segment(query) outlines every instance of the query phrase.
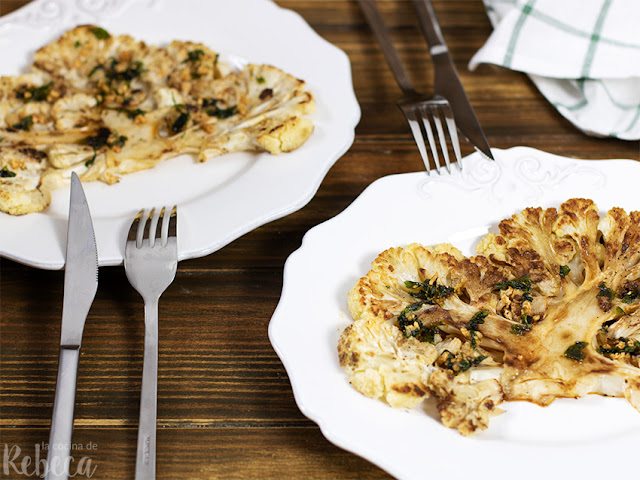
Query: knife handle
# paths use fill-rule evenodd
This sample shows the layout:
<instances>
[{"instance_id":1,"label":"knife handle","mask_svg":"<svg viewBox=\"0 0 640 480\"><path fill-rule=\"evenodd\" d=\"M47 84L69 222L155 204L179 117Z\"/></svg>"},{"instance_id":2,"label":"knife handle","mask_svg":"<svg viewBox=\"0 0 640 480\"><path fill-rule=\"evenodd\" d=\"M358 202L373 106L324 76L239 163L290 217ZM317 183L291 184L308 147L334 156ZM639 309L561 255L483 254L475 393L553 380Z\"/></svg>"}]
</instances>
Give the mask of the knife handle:
<instances>
[{"instance_id":1,"label":"knife handle","mask_svg":"<svg viewBox=\"0 0 640 480\"><path fill-rule=\"evenodd\" d=\"M58 374L51 426L47 459L46 480L68 480L71 457L71 446L73 426L77 374L79 359L79 347L70 348L62 347L60 351Z\"/></svg>"},{"instance_id":2,"label":"knife handle","mask_svg":"<svg viewBox=\"0 0 640 480\"><path fill-rule=\"evenodd\" d=\"M436 16L434 8L430 0L413 0L414 6L417 12L421 28L430 48L430 53L432 57L449 51Z\"/></svg>"}]
</instances>

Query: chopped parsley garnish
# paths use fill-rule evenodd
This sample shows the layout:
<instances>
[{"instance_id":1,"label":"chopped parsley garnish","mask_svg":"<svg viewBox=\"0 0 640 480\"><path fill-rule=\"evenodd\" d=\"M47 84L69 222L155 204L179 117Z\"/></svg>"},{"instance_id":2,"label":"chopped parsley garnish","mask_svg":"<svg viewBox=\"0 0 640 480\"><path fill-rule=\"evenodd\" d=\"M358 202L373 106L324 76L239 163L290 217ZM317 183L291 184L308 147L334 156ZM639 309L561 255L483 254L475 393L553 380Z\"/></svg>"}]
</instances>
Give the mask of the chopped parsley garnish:
<instances>
[{"instance_id":1,"label":"chopped parsley garnish","mask_svg":"<svg viewBox=\"0 0 640 480\"><path fill-rule=\"evenodd\" d=\"M100 27L95 26L90 29L90 30L93 35L99 40L105 40L109 38L111 36L109 32L104 29Z\"/></svg>"},{"instance_id":2,"label":"chopped parsley garnish","mask_svg":"<svg viewBox=\"0 0 640 480\"><path fill-rule=\"evenodd\" d=\"M32 87L22 86L16 89L16 97L25 101L25 102L34 101L46 101L51 91L51 87L53 86L54 82L50 82L38 87Z\"/></svg>"},{"instance_id":3,"label":"chopped parsley garnish","mask_svg":"<svg viewBox=\"0 0 640 480\"><path fill-rule=\"evenodd\" d=\"M607 345L602 346L598 348L598 352L604 355L623 354L636 355L640 355L640 341L623 337L621 337L612 342L615 342L613 346Z\"/></svg>"},{"instance_id":4,"label":"chopped parsley garnish","mask_svg":"<svg viewBox=\"0 0 640 480\"><path fill-rule=\"evenodd\" d=\"M454 288L438 284L435 279L432 283L429 279L422 282L404 281L405 287L412 291L407 292L412 296L421 300L425 303L432 304L439 304L441 300L449 296L454 292Z\"/></svg>"},{"instance_id":5,"label":"chopped parsley garnish","mask_svg":"<svg viewBox=\"0 0 640 480\"><path fill-rule=\"evenodd\" d=\"M417 310L422 307L423 303L424 302L415 302L415 303L408 305L405 309L406 312L409 312Z\"/></svg>"},{"instance_id":6,"label":"chopped parsley garnish","mask_svg":"<svg viewBox=\"0 0 640 480\"><path fill-rule=\"evenodd\" d=\"M114 136L115 136L114 140L108 143L108 146L111 148L117 147L118 148L122 148L125 144L128 139L129 138L123 135L120 135L116 132L114 132Z\"/></svg>"},{"instance_id":7,"label":"chopped parsley garnish","mask_svg":"<svg viewBox=\"0 0 640 480\"><path fill-rule=\"evenodd\" d=\"M498 290L506 289L510 287L514 289L523 291L524 292L529 292L532 286L535 282L531 280L528 275L523 277L516 279L506 281L495 284L495 288Z\"/></svg>"},{"instance_id":8,"label":"chopped parsley garnish","mask_svg":"<svg viewBox=\"0 0 640 480\"><path fill-rule=\"evenodd\" d=\"M207 115L215 117L222 119L228 118L238 113L237 106L233 106L226 108L220 108L217 104L220 100L213 98L209 98L207 99L203 99L202 106L204 110Z\"/></svg>"},{"instance_id":9,"label":"chopped parsley garnish","mask_svg":"<svg viewBox=\"0 0 640 480\"><path fill-rule=\"evenodd\" d=\"M85 139L85 143L91 147L96 150L106 145L111 134L111 130L105 127L100 128L95 136L90 136Z\"/></svg>"},{"instance_id":10,"label":"chopped parsley garnish","mask_svg":"<svg viewBox=\"0 0 640 480\"><path fill-rule=\"evenodd\" d=\"M196 49L188 52L187 57L183 62L183 63L188 62L195 63L200 61L202 56L204 56L205 52L204 51L200 49Z\"/></svg>"},{"instance_id":11,"label":"chopped parsley garnish","mask_svg":"<svg viewBox=\"0 0 640 480\"><path fill-rule=\"evenodd\" d=\"M7 167L6 166L1 169L0 170L0 178L6 178L15 177L16 175L16 173L7 169Z\"/></svg>"},{"instance_id":12,"label":"chopped parsley garnish","mask_svg":"<svg viewBox=\"0 0 640 480\"><path fill-rule=\"evenodd\" d=\"M30 130L30 129L33 124L33 119L31 115L24 117L17 123L12 125L12 129L13 128L17 130L22 130L26 131Z\"/></svg>"},{"instance_id":13,"label":"chopped parsley garnish","mask_svg":"<svg viewBox=\"0 0 640 480\"><path fill-rule=\"evenodd\" d=\"M104 147L117 148L122 148L128 139L125 135L120 135L116 132L112 132L109 128L101 127L98 131L96 135L88 137L82 142L94 149L93 157L85 162L85 166L89 167L93 164L96 158L98 151Z\"/></svg>"},{"instance_id":14,"label":"chopped parsley garnish","mask_svg":"<svg viewBox=\"0 0 640 480\"><path fill-rule=\"evenodd\" d=\"M626 313L621 307L617 306L614 310L615 319L617 320L618 319L621 317L626 315Z\"/></svg>"},{"instance_id":15,"label":"chopped parsley garnish","mask_svg":"<svg viewBox=\"0 0 640 480\"><path fill-rule=\"evenodd\" d=\"M88 76L89 78L93 76L98 70L104 70L105 68L105 66L101 64L97 64L89 73Z\"/></svg>"},{"instance_id":16,"label":"chopped parsley garnish","mask_svg":"<svg viewBox=\"0 0 640 480\"><path fill-rule=\"evenodd\" d=\"M192 69L191 78L197 79L201 77L201 71L200 69L202 57L206 54L202 49L197 49L188 52L187 57L183 62L184 63L188 62L192 64Z\"/></svg>"},{"instance_id":17,"label":"chopped parsley garnish","mask_svg":"<svg viewBox=\"0 0 640 480\"><path fill-rule=\"evenodd\" d=\"M130 109L123 107L120 107L112 109L118 111L127 115L128 118L133 120L137 117L142 115L142 116L146 114L146 111L138 108L134 109Z\"/></svg>"},{"instance_id":18,"label":"chopped parsley garnish","mask_svg":"<svg viewBox=\"0 0 640 480\"><path fill-rule=\"evenodd\" d=\"M582 350L587 346L587 342L582 341L578 341L574 343L574 344L567 348L563 355L564 357L580 362L587 356Z\"/></svg>"},{"instance_id":19,"label":"chopped parsley garnish","mask_svg":"<svg viewBox=\"0 0 640 480\"><path fill-rule=\"evenodd\" d=\"M81 42L78 40L76 40L74 44L75 49L76 48L79 48L81 46Z\"/></svg>"},{"instance_id":20,"label":"chopped parsley garnish","mask_svg":"<svg viewBox=\"0 0 640 480\"><path fill-rule=\"evenodd\" d=\"M187 112L182 112L173 123L171 126L171 131L175 134L184 131L187 127L188 122L190 118L190 114Z\"/></svg>"},{"instance_id":21,"label":"chopped parsley garnish","mask_svg":"<svg viewBox=\"0 0 640 480\"><path fill-rule=\"evenodd\" d=\"M640 296L640 291L636 290L634 290L626 293L619 297L622 299L623 303L631 303L635 300Z\"/></svg>"},{"instance_id":22,"label":"chopped parsley garnish","mask_svg":"<svg viewBox=\"0 0 640 480\"><path fill-rule=\"evenodd\" d=\"M531 327L524 324L513 324L510 329L510 333L520 336L524 335L530 331Z\"/></svg>"},{"instance_id":23,"label":"chopped parsley garnish","mask_svg":"<svg viewBox=\"0 0 640 480\"><path fill-rule=\"evenodd\" d=\"M438 364L447 369L452 371L454 375L464 372L477 365L487 358L487 356L481 355L477 357L464 357L460 351L458 354L452 354L449 350L445 350L438 359Z\"/></svg>"},{"instance_id":24,"label":"chopped parsley garnish","mask_svg":"<svg viewBox=\"0 0 640 480\"><path fill-rule=\"evenodd\" d=\"M468 322L467 327L470 331L477 331L479 325L484 323L484 319L489 315L489 311L487 310L482 310L474 314L474 315L470 321Z\"/></svg>"},{"instance_id":25,"label":"chopped parsley garnish","mask_svg":"<svg viewBox=\"0 0 640 480\"><path fill-rule=\"evenodd\" d=\"M479 325L484 323L484 319L489 315L489 310L481 310L474 314L470 321L468 322L467 327L470 333L471 346L475 349L477 345L476 334Z\"/></svg>"},{"instance_id":26,"label":"chopped parsley garnish","mask_svg":"<svg viewBox=\"0 0 640 480\"><path fill-rule=\"evenodd\" d=\"M626 314L623 309L619 308L621 307L616 307L614 311L614 318L611 319L603 322L601 326L600 331L606 333L609 331L609 327L615 323L620 318Z\"/></svg>"},{"instance_id":27,"label":"chopped parsley garnish","mask_svg":"<svg viewBox=\"0 0 640 480\"><path fill-rule=\"evenodd\" d=\"M124 81L129 82L135 78L139 77L144 71L142 61L136 60L124 68L121 67L115 58L111 58L111 61L109 65L99 64L92 69L88 75L88 77L92 77L98 70L102 70L105 76L109 81L110 83L114 81Z\"/></svg>"},{"instance_id":28,"label":"chopped parsley garnish","mask_svg":"<svg viewBox=\"0 0 640 480\"><path fill-rule=\"evenodd\" d=\"M258 84L264 84L266 81L264 77L263 76L259 76L258 78L257 76L257 80L256 78Z\"/></svg>"},{"instance_id":29,"label":"chopped parsley garnish","mask_svg":"<svg viewBox=\"0 0 640 480\"><path fill-rule=\"evenodd\" d=\"M423 302L415 302L404 309L398 317L398 328L401 330L405 337L413 337L420 341L431 343L435 343L435 335L440 332L437 325L424 326L420 319L418 319L416 315L411 313L419 309L423 306Z\"/></svg>"},{"instance_id":30,"label":"chopped parsley garnish","mask_svg":"<svg viewBox=\"0 0 640 480\"><path fill-rule=\"evenodd\" d=\"M88 145L93 148L93 155L90 159L85 162L85 167L90 167L94 162L96 158L99 149L100 149L106 145L111 134L111 130L104 127L99 129L96 135L87 137L84 142Z\"/></svg>"},{"instance_id":31,"label":"chopped parsley garnish","mask_svg":"<svg viewBox=\"0 0 640 480\"><path fill-rule=\"evenodd\" d=\"M179 114L177 118L173 122L170 127L171 133L176 134L186 130L188 123L191 118L189 111L189 109L194 107L187 106L184 104L176 104L174 98L174 107Z\"/></svg>"},{"instance_id":32,"label":"chopped parsley garnish","mask_svg":"<svg viewBox=\"0 0 640 480\"><path fill-rule=\"evenodd\" d=\"M107 78L114 80L120 80L129 81L140 76L143 71L143 63L138 60L135 61L122 71L115 68L117 61L113 60L110 69L106 72Z\"/></svg>"},{"instance_id":33,"label":"chopped parsley garnish","mask_svg":"<svg viewBox=\"0 0 640 480\"><path fill-rule=\"evenodd\" d=\"M459 364L460 370L462 372L466 371L473 366L480 364L483 360L487 358L487 356L481 355L480 356L470 359L462 359Z\"/></svg>"},{"instance_id":34,"label":"chopped parsley garnish","mask_svg":"<svg viewBox=\"0 0 640 480\"><path fill-rule=\"evenodd\" d=\"M615 298L616 294L615 292L607 287L606 286L604 282L601 282L598 286L599 292L597 296L598 297L604 297L608 299L608 300L612 300Z\"/></svg>"},{"instance_id":35,"label":"chopped parsley garnish","mask_svg":"<svg viewBox=\"0 0 640 480\"><path fill-rule=\"evenodd\" d=\"M526 334L531 330L533 323L533 318L523 313L521 317L521 323L512 325L510 329L510 333L521 336Z\"/></svg>"},{"instance_id":36,"label":"chopped parsley garnish","mask_svg":"<svg viewBox=\"0 0 640 480\"><path fill-rule=\"evenodd\" d=\"M622 301L622 302L627 304L631 303L635 300L640 296L640 288L638 287L638 283L634 281L635 282L626 282L621 289L618 296Z\"/></svg>"},{"instance_id":37,"label":"chopped parsley garnish","mask_svg":"<svg viewBox=\"0 0 640 480\"><path fill-rule=\"evenodd\" d=\"M569 273L571 269L568 266L564 265L565 266L560 266L559 270L559 274L561 278L565 278Z\"/></svg>"}]
</instances>

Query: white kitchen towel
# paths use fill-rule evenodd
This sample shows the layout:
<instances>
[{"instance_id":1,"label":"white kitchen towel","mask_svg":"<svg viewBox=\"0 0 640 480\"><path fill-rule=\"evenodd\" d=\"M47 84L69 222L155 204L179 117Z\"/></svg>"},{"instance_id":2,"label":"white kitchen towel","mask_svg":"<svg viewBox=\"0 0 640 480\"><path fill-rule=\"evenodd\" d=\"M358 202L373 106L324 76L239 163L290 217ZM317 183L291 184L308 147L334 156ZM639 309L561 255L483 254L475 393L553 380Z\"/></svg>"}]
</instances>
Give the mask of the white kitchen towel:
<instances>
[{"instance_id":1,"label":"white kitchen towel","mask_svg":"<svg viewBox=\"0 0 640 480\"><path fill-rule=\"evenodd\" d=\"M627 140L640 140L640 0L484 0L486 11L495 29L485 44L470 61L469 68L473 70L479 63L490 63L527 73L544 96L572 123L587 134L599 136L611 136Z\"/></svg>"}]
</instances>

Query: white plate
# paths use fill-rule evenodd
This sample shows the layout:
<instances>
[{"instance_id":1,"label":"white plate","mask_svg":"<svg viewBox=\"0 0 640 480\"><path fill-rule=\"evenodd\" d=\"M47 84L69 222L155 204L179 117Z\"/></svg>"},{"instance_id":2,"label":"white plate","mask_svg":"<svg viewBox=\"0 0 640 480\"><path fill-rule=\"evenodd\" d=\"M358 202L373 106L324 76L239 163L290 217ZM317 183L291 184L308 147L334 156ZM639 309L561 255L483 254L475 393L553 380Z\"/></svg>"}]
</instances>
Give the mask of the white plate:
<instances>
[{"instance_id":1,"label":"white plate","mask_svg":"<svg viewBox=\"0 0 640 480\"><path fill-rule=\"evenodd\" d=\"M371 461L400 479L444 478L457 479L474 477L480 479L605 478L617 464L635 456L640 440L640 414L624 399L591 396L576 400L562 399L545 408L526 402L510 402L500 405L508 412L492 419L489 429L469 438L443 426L431 402L412 410L394 409L364 396L351 387L338 363L337 345L340 334L350 322L346 295L359 278L369 272L371 260L387 248L417 242L429 245L450 241L468 255L477 241L500 221L528 206L555 206L572 197L592 198L603 211L618 205L628 210L640 210L640 196L637 189L640 164L627 160L584 161L565 158L523 147L494 151L495 164L475 153L464 160L464 171L442 176L417 173L387 176L371 184L344 212L307 232L300 248L286 261L282 297L269 326L269 338L288 371L298 406L305 415L317 423L328 440Z\"/></svg>"},{"instance_id":2,"label":"white plate","mask_svg":"<svg viewBox=\"0 0 640 480\"><path fill-rule=\"evenodd\" d=\"M361 116L353 89L349 59L343 52L317 35L301 17L266 0L179 0L109 0L37 0L25 7L0 19L1 75L14 75L23 72L37 49L78 24L97 23L114 34L128 34L152 44L165 44L174 39L199 41L224 54L235 55L254 63L272 64L306 81L316 98L317 108L312 117L316 129L306 143L296 151L281 155L234 153L198 165L190 156L182 156L165 162L154 169L125 176L119 184L109 186L96 181L84 185L94 224L100 265L119 265L122 261L126 233L135 214L142 208L179 204L179 260L211 253L258 226L296 211L310 201L328 170L353 142L355 128ZM58 269L63 267L69 190L65 188L54 191L51 206L44 212L18 217L0 213L0 255L39 268Z\"/></svg>"}]
</instances>

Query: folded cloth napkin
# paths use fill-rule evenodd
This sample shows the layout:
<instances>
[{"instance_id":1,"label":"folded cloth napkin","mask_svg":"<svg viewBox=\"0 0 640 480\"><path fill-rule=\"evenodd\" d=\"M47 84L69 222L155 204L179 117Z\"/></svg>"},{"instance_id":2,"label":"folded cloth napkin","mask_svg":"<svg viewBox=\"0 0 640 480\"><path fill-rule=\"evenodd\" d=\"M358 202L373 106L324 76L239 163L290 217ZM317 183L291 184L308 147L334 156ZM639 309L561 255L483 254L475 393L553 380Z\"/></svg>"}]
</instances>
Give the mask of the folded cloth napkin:
<instances>
[{"instance_id":1,"label":"folded cloth napkin","mask_svg":"<svg viewBox=\"0 0 640 480\"><path fill-rule=\"evenodd\" d=\"M560 113L585 133L597 136L611 136L627 140L640 140L640 0L484 0L487 13L494 27L494 31L485 44L470 61L469 67L472 71L479 63L490 63L527 73L541 92L557 109Z\"/></svg>"}]
</instances>

